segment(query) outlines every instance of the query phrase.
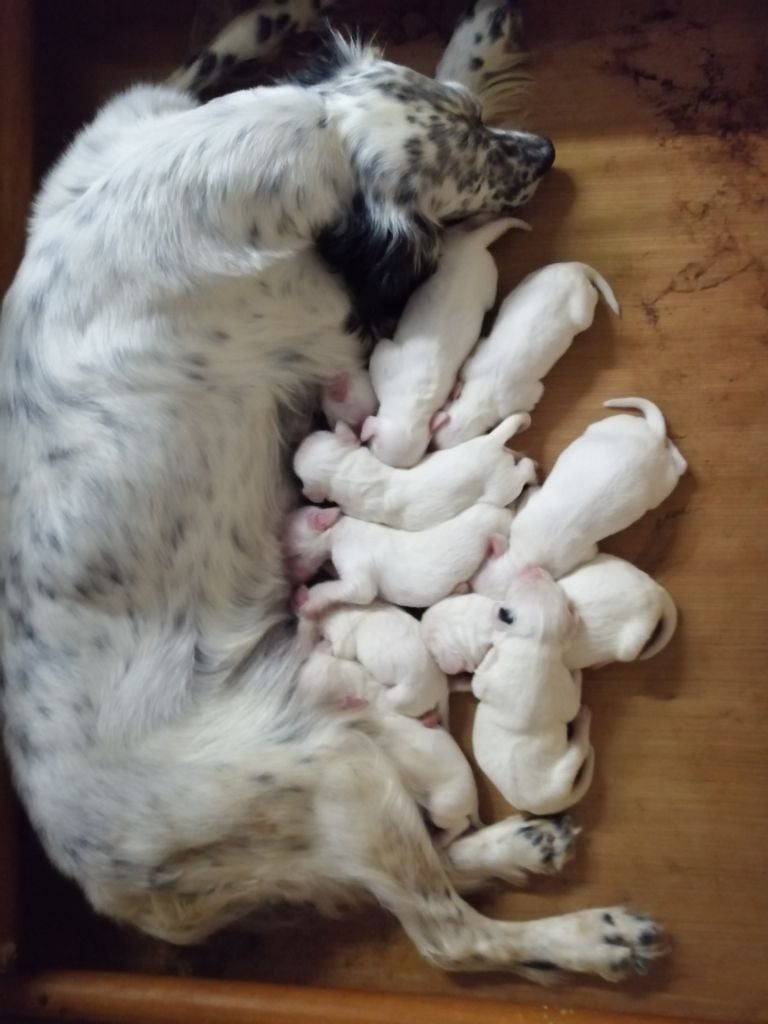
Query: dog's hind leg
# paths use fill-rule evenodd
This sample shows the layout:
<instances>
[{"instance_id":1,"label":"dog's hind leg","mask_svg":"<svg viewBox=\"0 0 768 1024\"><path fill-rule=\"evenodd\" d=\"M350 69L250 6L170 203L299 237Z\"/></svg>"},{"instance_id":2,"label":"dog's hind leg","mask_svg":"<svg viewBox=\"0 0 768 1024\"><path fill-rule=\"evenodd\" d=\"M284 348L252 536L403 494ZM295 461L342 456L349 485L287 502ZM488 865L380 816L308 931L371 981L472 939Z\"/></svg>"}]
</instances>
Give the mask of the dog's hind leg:
<instances>
[{"instance_id":1,"label":"dog's hind leg","mask_svg":"<svg viewBox=\"0 0 768 1024\"><path fill-rule=\"evenodd\" d=\"M562 971L593 972L609 980L618 980L633 968L644 972L648 962L665 951L662 935L649 919L618 908L594 909L526 923L501 922L484 917L459 896L443 861L430 840L414 801L403 787L391 763L371 744L368 753L352 742L325 764L314 810L320 834L327 839L323 857L336 874L336 883L356 884L369 892L398 918L423 957L446 970L508 970L545 983ZM455 849L472 838L453 843Z\"/></svg>"},{"instance_id":2,"label":"dog's hind leg","mask_svg":"<svg viewBox=\"0 0 768 1024\"><path fill-rule=\"evenodd\" d=\"M484 119L492 123L507 123L511 119L518 119L525 112L531 80L528 64L528 54L522 38L522 17L519 0L481 0L471 6L467 14L460 20L438 65L436 76L437 80L459 82L472 91L481 101Z\"/></svg>"},{"instance_id":3,"label":"dog's hind leg","mask_svg":"<svg viewBox=\"0 0 768 1024\"><path fill-rule=\"evenodd\" d=\"M334 0L266 0L257 7L246 12L229 22L207 47L194 55L168 78L168 84L197 95L209 89L215 84L230 75L237 66L248 61L266 60L279 53L288 37L318 26L322 23L324 13L334 6Z\"/></svg>"}]
</instances>

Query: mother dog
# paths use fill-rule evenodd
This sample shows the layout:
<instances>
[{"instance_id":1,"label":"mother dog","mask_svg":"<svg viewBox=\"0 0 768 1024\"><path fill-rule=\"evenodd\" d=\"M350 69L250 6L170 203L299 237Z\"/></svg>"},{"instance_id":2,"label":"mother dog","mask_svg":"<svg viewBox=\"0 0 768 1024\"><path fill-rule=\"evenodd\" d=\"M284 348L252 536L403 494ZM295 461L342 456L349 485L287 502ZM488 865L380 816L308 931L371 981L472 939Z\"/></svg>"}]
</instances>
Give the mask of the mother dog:
<instances>
[{"instance_id":1,"label":"mother dog","mask_svg":"<svg viewBox=\"0 0 768 1024\"><path fill-rule=\"evenodd\" d=\"M526 199L554 156L546 138L486 127L472 92L385 62L375 50L337 41L333 57L303 82L237 91L201 106L192 95L219 69L252 54L320 3L265 4L165 86L137 86L107 104L52 170L33 209L26 255L4 305L0 351L2 609L5 738L19 793L52 861L81 885L95 909L175 943L193 942L266 903L289 899L327 906L364 889L397 916L424 957L447 969L508 969L542 980L558 970L593 972L613 980L662 951L654 924L617 907L522 923L490 921L464 902L456 890L561 866L571 840L566 823L514 817L435 850L413 799L378 743L376 716L310 710L294 691L303 653L293 630L278 534L294 498L285 468L288 436L322 384L360 364L359 328L374 329L396 316L408 294L436 265L443 224L477 213L507 213ZM465 60L467 39L494 52L510 11L486 2L475 5L457 35Z\"/></svg>"}]
</instances>

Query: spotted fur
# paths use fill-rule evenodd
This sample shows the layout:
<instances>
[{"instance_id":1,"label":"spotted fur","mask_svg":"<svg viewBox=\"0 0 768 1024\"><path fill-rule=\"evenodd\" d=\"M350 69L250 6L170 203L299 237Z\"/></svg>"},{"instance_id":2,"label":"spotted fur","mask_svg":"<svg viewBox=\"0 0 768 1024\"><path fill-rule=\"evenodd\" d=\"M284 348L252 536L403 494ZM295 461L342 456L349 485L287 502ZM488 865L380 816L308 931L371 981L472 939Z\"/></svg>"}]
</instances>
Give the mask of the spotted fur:
<instances>
[{"instance_id":1,"label":"spotted fur","mask_svg":"<svg viewBox=\"0 0 768 1024\"><path fill-rule=\"evenodd\" d=\"M96 909L171 942L193 942L276 898L330 907L354 891L369 893L397 916L424 956L446 969L505 968L544 980L551 965L615 977L661 951L654 927L619 910L584 912L523 925L488 920L460 899L456 887L553 867L552 844L531 846L529 826L515 818L435 851L413 798L378 741L377 715L313 710L296 693L295 681L307 651L294 634L278 534L294 498L286 471L286 443L321 385L360 364L354 321L374 326L392 314L438 257L442 224L463 215L505 211L526 197L552 155L540 137L484 128L476 100L464 87L439 84L383 61L377 51L338 41L327 71L312 81L236 92L201 106L194 95L235 62L264 54L326 4L268 2L238 21L166 86L136 86L107 104L49 174L35 205L24 259L4 305L0 349L0 558L4 736L18 792L52 862L81 886Z\"/></svg>"}]
</instances>

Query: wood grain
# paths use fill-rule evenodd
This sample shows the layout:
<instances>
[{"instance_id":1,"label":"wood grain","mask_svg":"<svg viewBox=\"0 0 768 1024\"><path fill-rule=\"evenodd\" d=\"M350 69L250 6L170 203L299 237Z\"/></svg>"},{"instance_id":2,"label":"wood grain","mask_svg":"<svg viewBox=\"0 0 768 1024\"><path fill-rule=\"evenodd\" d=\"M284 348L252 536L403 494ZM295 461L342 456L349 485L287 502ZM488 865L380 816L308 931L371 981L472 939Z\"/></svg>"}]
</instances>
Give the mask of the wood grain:
<instances>
[{"instance_id":1,"label":"wood grain","mask_svg":"<svg viewBox=\"0 0 768 1024\"><path fill-rule=\"evenodd\" d=\"M648 1024L648 1017L596 1012L558 1011L548 1007L517 1007L498 1002L479 1003L471 998L446 998L299 988L262 984L84 972L53 972L36 977L0 981L0 1012L32 1014L41 1019L75 1018L79 1021L103 1024L218 1024L311 1024L428 1024L439 1020L441 1024L638 1024ZM655 1024L670 1024L669 1019L655 1018Z\"/></svg>"},{"instance_id":2,"label":"wood grain","mask_svg":"<svg viewBox=\"0 0 768 1024\"><path fill-rule=\"evenodd\" d=\"M658 401L692 470L666 504L604 547L634 560L667 586L680 604L681 626L673 645L651 662L605 668L585 679L598 758L595 786L575 814L584 830L578 854L561 877L482 899L479 904L492 915L523 919L620 901L642 906L665 920L674 941L674 955L648 977L618 988L584 980L547 994L507 977L451 977L425 966L394 923L373 909L330 924L305 915L293 928L232 933L197 951L177 953L93 918L76 892L44 868L32 843L26 844L25 947L29 964L182 973L329 987L543 1004L553 1008L663 1014L689 1019L768 1021L768 886L766 882L768 764L766 760L768 495L763 462L768 445L768 310L766 190L768 180L766 4L760 2L582 0L577 4L540 0L528 6L538 79L530 126L553 136L559 159L526 214L534 227L530 237L505 239L497 246L503 294L526 272L549 261L572 258L594 263L612 283L623 305L621 320L600 309L594 326L552 371L532 428L519 442L548 468L564 445L601 413L604 398L641 394ZM183 52L187 23L172 24L168 7L138 2L107 4L51 4L57 28L43 55L48 80L38 118L58 145L110 90L126 84L137 69L165 71ZM392 56L431 72L442 44L434 37L392 51ZM460 694L453 719L465 743L471 723L471 703ZM487 821L505 814L504 803L483 783L482 804Z\"/></svg>"},{"instance_id":3,"label":"wood grain","mask_svg":"<svg viewBox=\"0 0 768 1024\"><path fill-rule=\"evenodd\" d=\"M30 66L31 46L29 6L26 0L5 0L0 6L0 37L3 41L3 58L0 62L0 238L0 295L4 293L11 281L23 248L26 218L32 185L32 164L33 116ZM16 952L17 812L11 793L8 769L4 758L0 752L0 896L0 971L7 969L14 961Z\"/></svg>"}]
</instances>

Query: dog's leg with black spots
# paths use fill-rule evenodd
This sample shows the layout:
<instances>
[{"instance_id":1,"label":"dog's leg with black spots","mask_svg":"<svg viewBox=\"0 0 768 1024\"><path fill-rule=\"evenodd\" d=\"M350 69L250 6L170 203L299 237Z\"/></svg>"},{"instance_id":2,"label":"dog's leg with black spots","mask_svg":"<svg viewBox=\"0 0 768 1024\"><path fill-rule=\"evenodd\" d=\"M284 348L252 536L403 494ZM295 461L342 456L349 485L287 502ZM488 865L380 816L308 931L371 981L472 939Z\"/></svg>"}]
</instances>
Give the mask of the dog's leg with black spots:
<instances>
[{"instance_id":1,"label":"dog's leg with black spots","mask_svg":"<svg viewBox=\"0 0 768 1024\"><path fill-rule=\"evenodd\" d=\"M472 4L459 22L439 63L436 73L437 80L458 82L464 85L481 100L484 120L494 123L507 123L512 119L519 120L526 108L531 79L528 67L528 54L522 38L522 18L519 0L482 0Z\"/></svg>"},{"instance_id":2,"label":"dog's leg with black spots","mask_svg":"<svg viewBox=\"0 0 768 1024\"><path fill-rule=\"evenodd\" d=\"M463 836L451 844L444 852L444 864L453 882L460 891L465 892L480 888L495 879L519 886L526 884L532 874L550 875L558 873L571 857L574 841L579 832L568 815L559 815L546 818L525 818L521 816L511 816L494 824Z\"/></svg>"},{"instance_id":3,"label":"dog's leg with black spots","mask_svg":"<svg viewBox=\"0 0 768 1024\"><path fill-rule=\"evenodd\" d=\"M237 65L247 61L269 59L279 52L289 36L317 27L322 23L325 13L335 5L335 0L267 0L229 22L209 45L191 57L182 68L177 69L168 80L168 84L197 95L233 71Z\"/></svg>"}]
</instances>

